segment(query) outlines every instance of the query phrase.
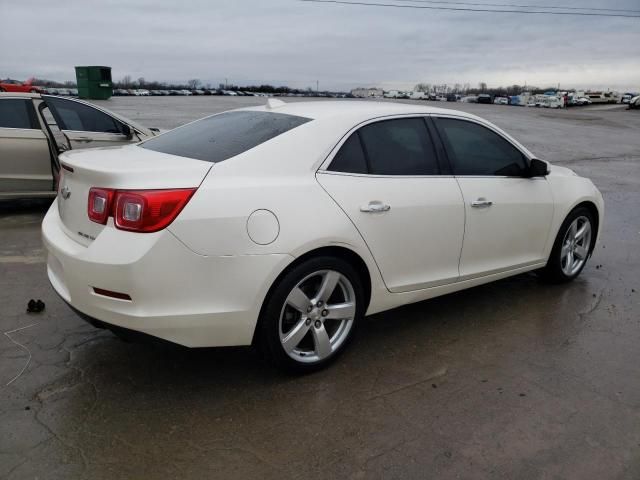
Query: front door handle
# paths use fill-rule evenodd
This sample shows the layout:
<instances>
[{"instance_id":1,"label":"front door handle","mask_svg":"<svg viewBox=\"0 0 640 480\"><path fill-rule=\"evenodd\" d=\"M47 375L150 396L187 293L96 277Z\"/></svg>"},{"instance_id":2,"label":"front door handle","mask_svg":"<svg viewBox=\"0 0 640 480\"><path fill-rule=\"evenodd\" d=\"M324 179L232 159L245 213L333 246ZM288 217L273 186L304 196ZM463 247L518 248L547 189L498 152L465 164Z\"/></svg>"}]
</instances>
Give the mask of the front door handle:
<instances>
[{"instance_id":1,"label":"front door handle","mask_svg":"<svg viewBox=\"0 0 640 480\"><path fill-rule=\"evenodd\" d=\"M386 212L391 209L390 205L385 204L379 201L371 201L365 206L360 206L360 211L366 213L375 213Z\"/></svg>"},{"instance_id":2,"label":"front door handle","mask_svg":"<svg viewBox=\"0 0 640 480\"><path fill-rule=\"evenodd\" d=\"M481 197L476 200L471 202L471 206L474 207L479 208L483 208L492 206L493 202L488 200L483 197Z\"/></svg>"},{"instance_id":3,"label":"front door handle","mask_svg":"<svg viewBox=\"0 0 640 480\"><path fill-rule=\"evenodd\" d=\"M89 137L77 137L75 140L79 142L85 143L89 143L93 141L93 139Z\"/></svg>"}]
</instances>

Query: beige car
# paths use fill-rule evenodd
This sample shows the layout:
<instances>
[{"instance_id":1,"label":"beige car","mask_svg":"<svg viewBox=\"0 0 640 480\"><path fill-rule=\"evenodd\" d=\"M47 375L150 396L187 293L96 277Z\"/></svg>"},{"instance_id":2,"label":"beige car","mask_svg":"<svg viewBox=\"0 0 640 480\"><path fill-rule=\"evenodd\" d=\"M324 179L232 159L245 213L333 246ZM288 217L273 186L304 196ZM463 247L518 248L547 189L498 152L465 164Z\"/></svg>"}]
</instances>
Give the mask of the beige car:
<instances>
[{"instance_id":1,"label":"beige car","mask_svg":"<svg viewBox=\"0 0 640 480\"><path fill-rule=\"evenodd\" d=\"M159 130L144 127L114 113L83 101L55 96L26 93L0 93L0 199L55 196L59 168L58 155L67 150L111 146L137 142L159 134Z\"/></svg>"}]
</instances>

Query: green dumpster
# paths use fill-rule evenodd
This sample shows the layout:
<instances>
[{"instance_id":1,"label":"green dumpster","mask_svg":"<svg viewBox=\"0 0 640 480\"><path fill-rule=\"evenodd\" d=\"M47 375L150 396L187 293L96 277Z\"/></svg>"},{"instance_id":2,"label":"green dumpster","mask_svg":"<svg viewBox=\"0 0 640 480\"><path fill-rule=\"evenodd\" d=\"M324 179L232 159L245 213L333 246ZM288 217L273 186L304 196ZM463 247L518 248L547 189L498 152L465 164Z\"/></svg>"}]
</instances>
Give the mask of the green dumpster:
<instances>
[{"instance_id":1,"label":"green dumpster","mask_svg":"<svg viewBox=\"0 0 640 480\"><path fill-rule=\"evenodd\" d=\"M95 99L104 100L109 99L112 95L113 90L111 74L111 67L101 66L75 66L77 85L79 98L86 99Z\"/></svg>"}]
</instances>

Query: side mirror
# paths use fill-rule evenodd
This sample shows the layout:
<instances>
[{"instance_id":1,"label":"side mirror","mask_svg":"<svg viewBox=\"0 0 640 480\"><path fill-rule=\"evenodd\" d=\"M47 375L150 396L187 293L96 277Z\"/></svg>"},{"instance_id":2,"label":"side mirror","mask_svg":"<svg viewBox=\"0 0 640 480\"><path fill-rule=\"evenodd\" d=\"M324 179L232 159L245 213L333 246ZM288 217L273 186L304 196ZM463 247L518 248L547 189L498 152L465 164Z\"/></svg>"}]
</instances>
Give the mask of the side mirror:
<instances>
[{"instance_id":1,"label":"side mirror","mask_svg":"<svg viewBox=\"0 0 640 480\"><path fill-rule=\"evenodd\" d=\"M123 124L122 127L122 134L126 136L127 140L131 140L133 137L133 133L130 126L126 124Z\"/></svg>"},{"instance_id":2,"label":"side mirror","mask_svg":"<svg viewBox=\"0 0 640 480\"><path fill-rule=\"evenodd\" d=\"M549 174L550 171L548 163L542 160L534 158L530 160L529 173L528 177L543 177Z\"/></svg>"}]
</instances>

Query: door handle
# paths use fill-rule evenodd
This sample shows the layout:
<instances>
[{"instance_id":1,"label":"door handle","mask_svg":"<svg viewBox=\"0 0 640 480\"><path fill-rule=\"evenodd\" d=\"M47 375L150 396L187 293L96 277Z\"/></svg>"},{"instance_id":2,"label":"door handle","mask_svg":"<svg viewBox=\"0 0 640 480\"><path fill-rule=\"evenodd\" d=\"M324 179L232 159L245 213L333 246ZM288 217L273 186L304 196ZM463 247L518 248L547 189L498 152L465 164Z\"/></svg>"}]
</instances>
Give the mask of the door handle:
<instances>
[{"instance_id":1,"label":"door handle","mask_svg":"<svg viewBox=\"0 0 640 480\"><path fill-rule=\"evenodd\" d=\"M360 206L360 211L366 213L376 213L389 211L391 209L390 205L385 204L379 201L371 201L365 206Z\"/></svg>"},{"instance_id":2,"label":"door handle","mask_svg":"<svg viewBox=\"0 0 640 480\"><path fill-rule=\"evenodd\" d=\"M93 141L93 139L89 137L77 137L75 140L79 142L88 143Z\"/></svg>"},{"instance_id":3,"label":"door handle","mask_svg":"<svg viewBox=\"0 0 640 480\"><path fill-rule=\"evenodd\" d=\"M493 202L488 200L483 197L481 197L476 200L471 202L471 206L473 207L480 208L489 207L493 205Z\"/></svg>"}]
</instances>

